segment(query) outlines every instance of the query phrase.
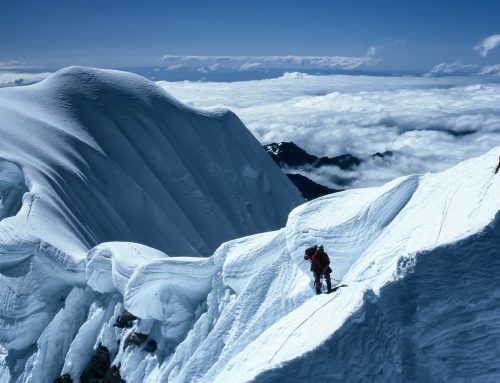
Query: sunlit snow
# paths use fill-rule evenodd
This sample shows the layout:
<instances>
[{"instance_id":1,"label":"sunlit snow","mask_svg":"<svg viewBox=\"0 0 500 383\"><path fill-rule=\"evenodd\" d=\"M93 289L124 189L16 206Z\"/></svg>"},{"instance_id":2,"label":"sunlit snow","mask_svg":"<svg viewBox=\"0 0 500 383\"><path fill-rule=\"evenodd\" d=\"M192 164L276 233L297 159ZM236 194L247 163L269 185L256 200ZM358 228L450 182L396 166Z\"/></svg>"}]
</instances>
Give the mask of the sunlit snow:
<instances>
[{"instance_id":1,"label":"sunlit snow","mask_svg":"<svg viewBox=\"0 0 500 383\"><path fill-rule=\"evenodd\" d=\"M301 205L297 191L234 114L227 111L206 112L183 105L154 84L132 74L83 68L68 68L34 86L0 90L0 130L6 139L0 143L0 194L5 201L0 228L0 382L49 382L66 373L77 383L97 347L105 347L125 382L265 382L340 381L359 382L497 381L500 337L500 215L500 175L494 175L500 146L439 173L414 174L392 180L382 186L351 190L319 198ZM309 263L303 259L304 249L314 243L323 244L332 261L333 278L348 285L329 295L314 293Z\"/></svg>"}]
</instances>

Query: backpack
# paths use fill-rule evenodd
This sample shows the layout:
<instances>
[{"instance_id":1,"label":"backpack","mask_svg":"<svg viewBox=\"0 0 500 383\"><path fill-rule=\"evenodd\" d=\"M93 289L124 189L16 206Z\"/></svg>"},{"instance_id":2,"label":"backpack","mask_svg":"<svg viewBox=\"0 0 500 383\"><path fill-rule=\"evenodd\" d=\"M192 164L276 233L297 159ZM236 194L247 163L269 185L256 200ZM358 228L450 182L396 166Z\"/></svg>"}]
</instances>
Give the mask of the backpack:
<instances>
[{"instance_id":1,"label":"backpack","mask_svg":"<svg viewBox=\"0 0 500 383\"><path fill-rule=\"evenodd\" d=\"M325 253L321 246L317 251L317 256L319 259L321 266L326 266L330 265L330 261L329 257L326 252Z\"/></svg>"}]
</instances>

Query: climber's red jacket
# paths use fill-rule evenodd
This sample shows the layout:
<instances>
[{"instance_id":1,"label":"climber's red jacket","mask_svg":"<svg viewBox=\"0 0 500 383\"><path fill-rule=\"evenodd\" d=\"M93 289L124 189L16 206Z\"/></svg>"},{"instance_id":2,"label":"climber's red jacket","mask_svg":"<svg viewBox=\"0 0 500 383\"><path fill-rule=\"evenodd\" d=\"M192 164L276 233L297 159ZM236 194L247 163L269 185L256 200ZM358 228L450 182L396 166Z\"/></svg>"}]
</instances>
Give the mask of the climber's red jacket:
<instances>
[{"instance_id":1,"label":"climber's red jacket","mask_svg":"<svg viewBox=\"0 0 500 383\"><path fill-rule=\"evenodd\" d=\"M306 252L304 255L304 259L309 260L311 261L311 265L310 270L315 272L322 273L325 268L330 265L330 260L326 252L323 251L318 248L311 256L311 254Z\"/></svg>"}]
</instances>

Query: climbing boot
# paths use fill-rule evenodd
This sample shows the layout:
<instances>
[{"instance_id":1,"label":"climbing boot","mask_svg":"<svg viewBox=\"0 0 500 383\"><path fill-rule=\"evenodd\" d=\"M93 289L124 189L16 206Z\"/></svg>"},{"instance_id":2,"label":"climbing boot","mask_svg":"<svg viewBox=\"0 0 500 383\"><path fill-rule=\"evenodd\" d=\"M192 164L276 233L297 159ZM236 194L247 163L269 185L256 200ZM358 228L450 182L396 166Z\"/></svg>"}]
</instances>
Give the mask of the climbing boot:
<instances>
[{"instance_id":1,"label":"climbing boot","mask_svg":"<svg viewBox=\"0 0 500 383\"><path fill-rule=\"evenodd\" d=\"M316 294L318 295L322 294L321 288L316 288Z\"/></svg>"},{"instance_id":2,"label":"climbing boot","mask_svg":"<svg viewBox=\"0 0 500 383\"><path fill-rule=\"evenodd\" d=\"M331 281L327 281L327 292L328 294L332 292L333 291L332 288Z\"/></svg>"}]
</instances>

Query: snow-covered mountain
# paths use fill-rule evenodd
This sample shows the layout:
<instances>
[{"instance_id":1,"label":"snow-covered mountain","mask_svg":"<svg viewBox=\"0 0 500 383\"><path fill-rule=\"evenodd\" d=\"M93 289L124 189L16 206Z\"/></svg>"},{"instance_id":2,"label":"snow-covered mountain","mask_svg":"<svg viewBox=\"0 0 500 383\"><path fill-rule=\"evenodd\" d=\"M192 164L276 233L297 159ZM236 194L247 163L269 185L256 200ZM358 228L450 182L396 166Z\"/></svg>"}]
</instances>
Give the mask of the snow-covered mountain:
<instances>
[{"instance_id":1,"label":"snow-covered mountain","mask_svg":"<svg viewBox=\"0 0 500 383\"><path fill-rule=\"evenodd\" d=\"M307 152L292 142L282 142L278 143L273 143L263 146L276 163L282 167L287 167L294 168L306 166L317 168L324 166L336 166L343 170L351 170L361 164L362 160L350 154L345 154L333 157L328 157L324 156L320 158ZM382 156L379 152L378 154Z\"/></svg>"},{"instance_id":2,"label":"snow-covered mountain","mask_svg":"<svg viewBox=\"0 0 500 383\"><path fill-rule=\"evenodd\" d=\"M213 176L243 166L242 171L232 173L235 185L242 181L249 189L256 181L254 164L264 163L249 208L265 214L269 205L284 210L297 202L297 193L267 155L252 138L233 114L207 115L178 104L148 82L132 75L70 68L33 87L0 91L0 103L12 142L25 149L16 157L9 145L1 148L7 161L1 164L2 210L0 317L0 382L90 381L90 378L132 382L299 382L303 381L358 382L499 381L500 304L500 175L493 175L500 147L441 173L402 177L378 188L357 189L329 195L296 207L289 215L285 227L223 242L210 257L176 256L182 254L142 239L140 228L152 219L143 204L135 208L138 221L126 242L112 242L103 234L121 232L120 220L108 222L102 210L110 203L119 212L130 207L113 203L135 201L127 192L134 164L145 156L150 167L156 169L156 161L147 155L159 141L148 114L168 109L156 122L173 121L169 128L188 120L168 141L173 150L184 147L183 135L202 135L202 129L189 119L195 115L219 134L214 142L225 155L217 173L204 161L193 163L188 174L198 180L207 172ZM314 243L322 243L331 257L334 278L349 285L330 295L315 296L308 262L303 260L304 249ZM114 173L86 152L100 149L101 132L109 126L121 127L120 120L128 127L147 121L138 135L114 133L102 156L113 164L120 164L128 178L101 186L96 182ZM227 192L228 173L214 179L211 190L224 192L225 212L241 211L240 203L248 201L248 194ZM192 204L190 184L177 193L187 197L179 206L200 217L208 211ZM153 227L158 223L150 222L151 241L155 235L169 236L169 229ZM258 214L261 226L276 224L280 219ZM143 192L153 194L153 185L140 178ZM184 241L196 249L200 241L194 234ZM27 144L29 132L44 149ZM201 226L198 236L204 238L204 230L217 230ZM88 233L97 233L94 241L86 241ZM76 146L75 142L86 142L91 148ZM94 128L93 121L107 121ZM123 146L124 138L135 145ZM142 137L148 144L135 144Z\"/></svg>"},{"instance_id":3,"label":"snow-covered mountain","mask_svg":"<svg viewBox=\"0 0 500 383\"><path fill-rule=\"evenodd\" d=\"M352 188L350 185L360 176L355 170L365 161L350 154L344 154L332 157L318 157L308 153L293 142L281 142L264 145L264 147L273 160L278 164L300 191L306 200L311 200L318 197ZM388 150L382 153L378 152L368 157L369 160L374 160L382 164L386 158L392 157L393 153ZM315 181L311 178L327 181L336 185L340 185L341 189L328 187Z\"/></svg>"},{"instance_id":4,"label":"snow-covered mountain","mask_svg":"<svg viewBox=\"0 0 500 383\"><path fill-rule=\"evenodd\" d=\"M50 374L56 373L40 361L41 346L37 347L51 323L57 323L57 312L74 298L81 305L80 314L86 316L88 300L71 289L87 286L85 274L88 251L99 243L111 241L130 241L152 246L171 256L209 256L224 241L250 234L279 228L283 225L290 210L302 201L298 192L236 116L228 110L206 112L183 105L155 84L139 76L122 72L73 67L62 70L36 85L0 89L0 311L0 343L9 353L2 365L10 368L13 377L18 377L22 370L30 371L29 356L38 360L34 371L40 368Z\"/></svg>"},{"instance_id":5,"label":"snow-covered mountain","mask_svg":"<svg viewBox=\"0 0 500 383\"><path fill-rule=\"evenodd\" d=\"M84 255L89 248L101 242L112 240L132 240L156 247L173 255L210 255L223 240L281 226L289 209L298 202L297 194L264 154L257 142L233 113L224 109L210 113L187 107L169 96L164 90L144 78L123 72L105 71L74 67L60 71L41 83L27 87L2 89L0 95L1 134L0 157L12 162L21 167L30 191L24 200L22 217L29 213L30 233L66 252Z\"/></svg>"},{"instance_id":6,"label":"snow-covered mountain","mask_svg":"<svg viewBox=\"0 0 500 383\"><path fill-rule=\"evenodd\" d=\"M300 382L304 381L393 382L495 381L500 378L497 362L500 333L499 277L500 273L500 177L493 175L492 166L497 160L498 148L480 157L464 162L442 173L403 177L378 188L352 190L316 199L293 210L284 228L226 242L209 258L170 258L154 249L131 243L106 243L95 248L87 254L86 289L74 288L65 304L38 341L39 349L33 369L38 375L47 370L47 354L53 364L51 379L58 370L64 379L80 377L95 349L104 347L122 378L129 382ZM312 243L323 243L333 263L334 278L349 285L332 294L315 296L307 261L302 260L303 250ZM72 323L71 331L57 331L65 321ZM129 312L133 315L125 327L117 327ZM82 309L82 301L88 305L88 312Z\"/></svg>"}]
</instances>

